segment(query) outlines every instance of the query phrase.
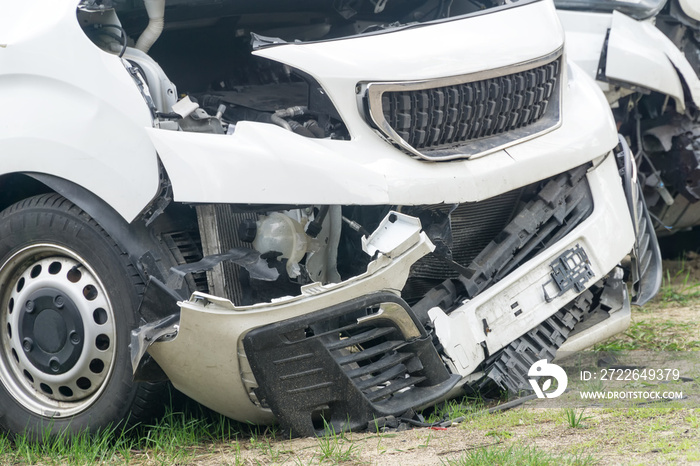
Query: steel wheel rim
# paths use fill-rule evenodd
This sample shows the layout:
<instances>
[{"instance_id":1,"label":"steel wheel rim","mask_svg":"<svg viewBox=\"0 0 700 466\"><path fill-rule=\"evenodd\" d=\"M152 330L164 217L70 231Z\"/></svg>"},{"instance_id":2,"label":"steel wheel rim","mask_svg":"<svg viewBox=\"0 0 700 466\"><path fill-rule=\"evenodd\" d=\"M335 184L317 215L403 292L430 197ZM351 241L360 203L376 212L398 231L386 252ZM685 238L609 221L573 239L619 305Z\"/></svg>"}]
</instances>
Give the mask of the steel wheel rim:
<instances>
[{"instance_id":1,"label":"steel wheel rim","mask_svg":"<svg viewBox=\"0 0 700 466\"><path fill-rule=\"evenodd\" d=\"M2 384L11 396L25 408L38 415L54 418L61 418L73 416L89 408L103 392L114 368L116 353L116 328L113 309L105 287L89 264L75 252L61 246L49 244L35 244L17 251L0 268L0 283L6 284L0 296L0 370ZM51 325L52 332L41 331Z\"/></svg>"}]
</instances>

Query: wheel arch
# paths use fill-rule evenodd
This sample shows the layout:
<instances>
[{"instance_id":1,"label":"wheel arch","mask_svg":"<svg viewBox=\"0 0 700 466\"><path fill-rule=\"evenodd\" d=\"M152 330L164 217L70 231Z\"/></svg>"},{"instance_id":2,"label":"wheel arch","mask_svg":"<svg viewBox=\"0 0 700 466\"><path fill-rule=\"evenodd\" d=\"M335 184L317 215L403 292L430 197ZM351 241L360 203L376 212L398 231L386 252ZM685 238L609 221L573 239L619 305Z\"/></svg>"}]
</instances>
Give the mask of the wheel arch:
<instances>
[{"instance_id":1,"label":"wheel arch","mask_svg":"<svg viewBox=\"0 0 700 466\"><path fill-rule=\"evenodd\" d=\"M138 271L145 283L152 277L162 282L166 282L171 264L166 255L165 248L152 228L147 227L142 219L138 218L130 223L108 203L94 193L79 185L63 178L41 173L13 173L0 176L0 211L22 200L39 194L52 193L59 194L77 206L95 220L127 255Z\"/></svg>"}]
</instances>

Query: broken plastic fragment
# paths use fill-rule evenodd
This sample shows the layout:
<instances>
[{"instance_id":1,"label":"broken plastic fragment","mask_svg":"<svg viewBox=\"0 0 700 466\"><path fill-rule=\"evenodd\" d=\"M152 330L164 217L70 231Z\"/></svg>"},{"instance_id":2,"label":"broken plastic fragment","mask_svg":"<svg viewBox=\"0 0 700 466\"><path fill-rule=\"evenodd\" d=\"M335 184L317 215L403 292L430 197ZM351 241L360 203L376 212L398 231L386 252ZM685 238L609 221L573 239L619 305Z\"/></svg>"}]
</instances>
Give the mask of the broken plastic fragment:
<instances>
[{"instance_id":1,"label":"broken plastic fragment","mask_svg":"<svg viewBox=\"0 0 700 466\"><path fill-rule=\"evenodd\" d=\"M393 211L391 211L382 221L379 226L369 237L362 237L362 246L364 251L372 257L377 251L390 257L396 257L418 242L422 227L419 219Z\"/></svg>"},{"instance_id":2,"label":"broken plastic fragment","mask_svg":"<svg viewBox=\"0 0 700 466\"><path fill-rule=\"evenodd\" d=\"M192 113L199 108L199 104L191 100L189 96L187 96L182 99L176 103L172 105L172 112L177 114L184 118L188 116Z\"/></svg>"},{"instance_id":3,"label":"broken plastic fragment","mask_svg":"<svg viewBox=\"0 0 700 466\"><path fill-rule=\"evenodd\" d=\"M259 35L260 34L251 33L251 45L254 50L267 46L279 44L284 44L288 42L278 37L270 37Z\"/></svg>"},{"instance_id":4,"label":"broken plastic fragment","mask_svg":"<svg viewBox=\"0 0 700 466\"><path fill-rule=\"evenodd\" d=\"M261 254L255 250L244 248L234 248L225 253L210 255L196 262L170 268L171 274L168 280L168 286L175 289L179 288L185 276L189 273L195 273L204 272L212 269L213 267L226 260L230 261L244 268L249 272L252 279L267 281L276 281L279 277L279 273L275 268L270 268L268 262L261 258Z\"/></svg>"}]
</instances>

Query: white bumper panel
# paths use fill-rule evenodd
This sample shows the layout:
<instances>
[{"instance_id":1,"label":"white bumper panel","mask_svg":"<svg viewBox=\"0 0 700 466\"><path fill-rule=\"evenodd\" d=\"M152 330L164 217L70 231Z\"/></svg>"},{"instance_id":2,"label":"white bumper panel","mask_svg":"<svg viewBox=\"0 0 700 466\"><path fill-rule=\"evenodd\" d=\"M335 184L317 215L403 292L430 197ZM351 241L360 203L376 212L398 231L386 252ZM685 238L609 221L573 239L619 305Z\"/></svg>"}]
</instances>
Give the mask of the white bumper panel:
<instances>
[{"instance_id":1,"label":"white bumper panel","mask_svg":"<svg viewBox=\"0 0 700 466\"><path fill-rule=\"evenodd\" d=\"M686 14L695 20L700 22L700 4L695 0L679 0L679 3L685 14Z\"/></svg>"},{"instance_id":2,"label":"white bumper panel","mask_svg":"<svg viewBox=\"0 0 700 466\"><path fill-rule=\"evenodd\" d=\"M181 303L180 329L176 338L169 342L155 342L148 351L163 369L176 388L199 402L220 413L243 422L266 423L273 421L272 413L251 403L246 386L256 385L249 367L240 367L239 358L246 360L241 338L252 329L330 307L378 291L389 291L399 294L407 279L411 265L435 248L424 233L420 233L419 221L412 234L406 234L408 228L403 228L398 237L378 230L376 247L385 252L368 265L367 272L341 283L325 285L314 284L303 287L301 296L277 299L272 303L238 307L228 300L196 292L190 300Z\"/></svg>"},{"instance_id":3,"label":"white bumper panel","mask_svg":"<svg viewBox=\"0 0 700 466\"><path fill-rule=\"evenodd\" d=\"M151 128L147 130L171 179L175 201L210 203L367 204L412 205L479 201L566 171L604 154L617 144L617 133L607 102L595 83L576 66L568 66L568 83L564 88L561 127L547 134L480 158L442 163L427 163L413 159L384 141L363 121L366 132L349 141L342 141L306 138L271 124L240 122L232 136L177 132ZM356 111L354 92L350 103Z\"/></svg>"},{"instance_id":4,"label":"white bumper panel","mask_svg":"<svg viewBox=\"0 0 700 466\"><path fill-rule=\"evenodd\" d=\"M578 227L554 246L543 252L496 284L447 316L438 309L430 310L438 337L451 361L451 370L464 376L469 376L484 359L484 352L480 343L484 342L491 355L549 317L579 294L572 289L548 302L545 298L545 287L549 296L553 296L550 263L567 250L580 246L586 251L594 277L587 283L587 287L602 278L628 254L634 245L634 235L632 223L614 158L611 154L595 169L589 172L588 179L594 202L594 212Z\"/></svg>"},{"instance_id":5,"label":"white bumper panel","mask_svg":"<svg viewBox=\"0 0 700 466\"><path fill-rule=\"evenodd\" d=\"M700 104L700 80L690 64L680 50L650 21L637 21L617 11L611 14L582 12L559 10L558 14L566 34L568 56L585 70L589 76L596 77L606 35L610 29L608 42L606 66L606 76L610 79L639 86L666 94L673 97L680 111L685 110L685 99L690 97L696 104ZM687 84L691 94L685 97L679 73ZM599 83L606 92L609 87L607 83Z\"/></svg>"},{"instance_id":6,"label":"white bumper panel","mask_svg":"<svg viewBox=\"0 0 700 466\"><path fill-rule=\"evenodd\" d=\"M249 390L256 385L242 349L242 338L252 329L331 307L377 291L388 291L398 294L407 279L411 265L434 248L424 233L418 234L419 225L400 221L398 233L386 223L370 239L383 253L370 264L366 273L338 284L306 286L300 296L279 299L272 303L240 307L225 299L197 293L188 301L181 303L180 333L173 341L153 343L149 351L170 378L176 388L216 411L241 421L270 422L273 415L250 401ZM467 377L484 357L480 344L484 340L491 354L543 321L576 296L576 292L570 290L549 302L545 301L543 286L551 280L550 263L566 250L578 245L587 251L594 277L585 285L590 286L609 272L631 250L634 240L632 224L614 158L610 155L587 175L595 206L592 215L569 235L448 316L443 313L435 322L437 334L452 362L452 372ZM514 317L512 305L516 300L522 313ZM485 335L482 319L486 319L491 330Z\"/></svg>"},{"instance_id":7,"label":"white bumper panel","mask_svg":"<svg viewBox=\"0 0 700 466\"><path fill-rule=\"evenodd\" d=\"M611 14L561 10L556 11L566 34L566 48L568 57L584 70L588 76L595 78L598 73L598 68L605 41L606 35L612 21ZM604 83L599 83L603 89L607 91L608 84Z\"/></svg>"},{"instance_id":8,"label":"white bumper panel","mask_svg":"<svg viewBox=\"0 0 700 466\"><path fill-rule=\"evenodd\" d=\"M685 105L681 81L667 52L666 42L670 43L669 39L651 23L646 21L641 22L615 11L612 16L611 30L609 35L606 68L606 76L611 79L635 84L645 88L662 92L673 97L680 109L684 109Z\"/></svg>"}]
</instances>

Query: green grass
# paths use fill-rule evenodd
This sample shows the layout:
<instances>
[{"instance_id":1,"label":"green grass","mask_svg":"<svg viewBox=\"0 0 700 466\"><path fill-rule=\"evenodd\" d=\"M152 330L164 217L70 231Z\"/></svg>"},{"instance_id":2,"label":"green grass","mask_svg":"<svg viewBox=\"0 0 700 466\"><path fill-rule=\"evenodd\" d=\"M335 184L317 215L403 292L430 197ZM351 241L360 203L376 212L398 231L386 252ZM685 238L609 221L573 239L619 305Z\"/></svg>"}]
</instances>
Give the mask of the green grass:
<instances>
[{"instance_id":1,"label":"green grass","mask_svg":"<svg viewBox=\"0 0 700 466\"><path fill-rule=\"evenodd\" d=\"M451 466L490 466L494 465L507 466L559 466L563 465L582 466L597 464L597 460L589 455L578 454L576 455L564 455L552 454L534 447L518 445L516 444L506 448L491 447L475 449L466 453L455 459L449 459L444 463Z\"/></svg>"},{"instance_id":2,"label":"green grass","mask_svg":"<svg viewBox=\"0 0 700 466\"><path fill-rule=\"evenodd\" d=\"M637 350L660 351L700 351L700 324L696 323L665 321L642 321L632 323L627 331L621 334L595 346L594 351L622 351Z\"/></svg>"},{"instance_id":3,"label":"green grass","mask_svg":"<svg viewBox=\"0 0 700 466\"><path fill-rule=\"evenodd\" d=\"M464 429L475 429L484 431L499 430L506 430L523 425L540 425L555 422L551 415L545 410L521 410L515 409L494 414L489 414L485 412L480 412L459 426Z\"/></svg>"},{"instance_id":4,"label":"green grass","mask_svg":"<svg viewBox=\"0 0 700 466\"><path fill-rule=\"evenodd\" d=\"M318 451L317 456L320 462L328 462L339 463L351 461L357 457L359 452L357 445L353 443L352 438L346 438L346 433L336 433L335 429L330 425L324 422L324 435L317 438L318 444Z\"/></svg>"},{"instance_id":5,"label":"green grass","mask_svg":"<svg viewBox=\"0 0 700 466\"><path fill-rule=\"evenodd\" d=\"M484 404L483 399L467 396L459 400L451 400L441 403L430 409L423 412L427 423L433 423L445 420L457 420L462 421L468 417L473 416L484 409Z\"/></svg>"},{"instance_id":6,"label":"green grass","mask_svg":"<svg viewBox=\"0 0 700 466\"><path fill-rule=\"evenodd\" d=\"M662 285L659 291L657 299L666 303L671 302L681 304L685 304L694 299L700 297L700 283L691 282L691 278L690 271L686 270L685 264L685 260L682 258L678 265L679 269L671 273L670 269L666 269L663 278Z\"/></svg>"},{"instance_id":7,"label":"green grass","mask_svg":"<svg viewBox=\"0 0 700 466\"><path fill-rule=\"evenodd\" d=\"M493 437L498 440L510 439L515 435L511 432L503 430L490 430L492 431L488 431L485 435L488 437Z\"/></svg>"},{"instance_id":8,"label":"green grass","mask_svg":"<svg viewBox=\"0 0 700 466\"><path fill-rule=\"evenodd\" d=\"M117 461L128 461L130 451L135 448L137 442L126 432L122 432L115 429L108 429L91 435L86 432L74 435L70 438L65 434L53 436L41 443L36 442L26 435L17 435L12 443L8 438L3 436L0 442L3 446L0 455L0 463L19 463L34 464L48 462L77 465L112 462Z\"/></svg>"},{"instance_id":9,"label":"green grass","mask_svg":"<svg viewBox=\"0 0 700 466\"><path fill-rule=\"evenodd\" d=\"M216 443L236 443L241 433L240 425L220 415L213 415L202 410L194 411L186 410L182 412L170 409L156 422L132 431L125 431L118 429L108 429L92 434L86 432L75 434L69 438L67 434L48 436L46 440L40 443L34 441L29 435L18 435L11 439L0 433L0 464L42 464L46 463L80 465L86 464L105 463L121 464L147 459L151 462L164 464L187 463Z\"/></svg>"},{"instance_id":10,"label":"green grass","mask_svg":"<svg viewBox=\"0 0 700 466\"><path fill-rule=\"evenodd\" d=\"M236 440L237 432L232 432L225 427L226 420L216 421L208 420L204 417L193 417L190 413L170 411L156 423L146 427L144 433L139 442L139 449L147 451L154 456L175 463L184 463L196 454L201 447L216 440Z\"/></svg>"},{"instance_id":11,"label":"green grass","mask_svg":"<svg viewBox=\"0 0 700 466\"><path fill-rule=\"evenodd\" d=\"M576 410L572 408L564 408L564 415L566 422L570 428L583 428L586 426L582 422L586 420L591 419L591 416L584 416L585 409L582 410L577 414Z\"/></svg>"},{"instance_id":12,"label":"green grass","mask_svg":"<svg viewBox=\"0 0 700 466\"><path fill-rule=\"evenodd\" d=\"M190 464L203 462L209 464L367 464L367 452L373 452L376 441L376 454L394 454L411 451L418 452L427 447L439 449L446 448L441 431L419 430L407 437L409 443L388 445L383 443L401 434L383 434L368 435L337 432L328 425L324 434L302 448L296 447L273 429L249 427L206 412L170 410L161 420L136 432L105 431L92 436L78 435L70 442L64 437L57 437L43 444L37 444L22 436L17 437L13 445L5 436L0 435L0 464L145 464ZM452 452L453 458L442 460L445 465L499 464L504 465L548 465L553 464L584 465L595 464L601 453L600 447L607 445L607 455L617 444L619 461L635 460L641 463L650 455L667 462L696 461L700 410L688 408L680 403L585 412L595 418L586 429L569 430L589 418L583 412L571 410L571 416L577 424L573 425L562 419L562 411L549 409L519 409L491 414L481 411L450 431L459 429L476 440L471 445L482 443L481 447ZM582 444L558 445L556 439L563 435L578 435ZM538 446L533 445L532 432L537 432ZM461 412L455 405L447 411ZM368 464L381 464L381 460L372 460Z\"/></svg>"},{"instance_id":13,"label":"green grass","mask_svg":"<svg viewBox=\"0 0 700 466\"><path fill-rule=\"evenodd\" d=\"M9 454L12 452L12 444L8 438L1 434L0 435L0 459Z\"/></svg>"}]
</instances>

